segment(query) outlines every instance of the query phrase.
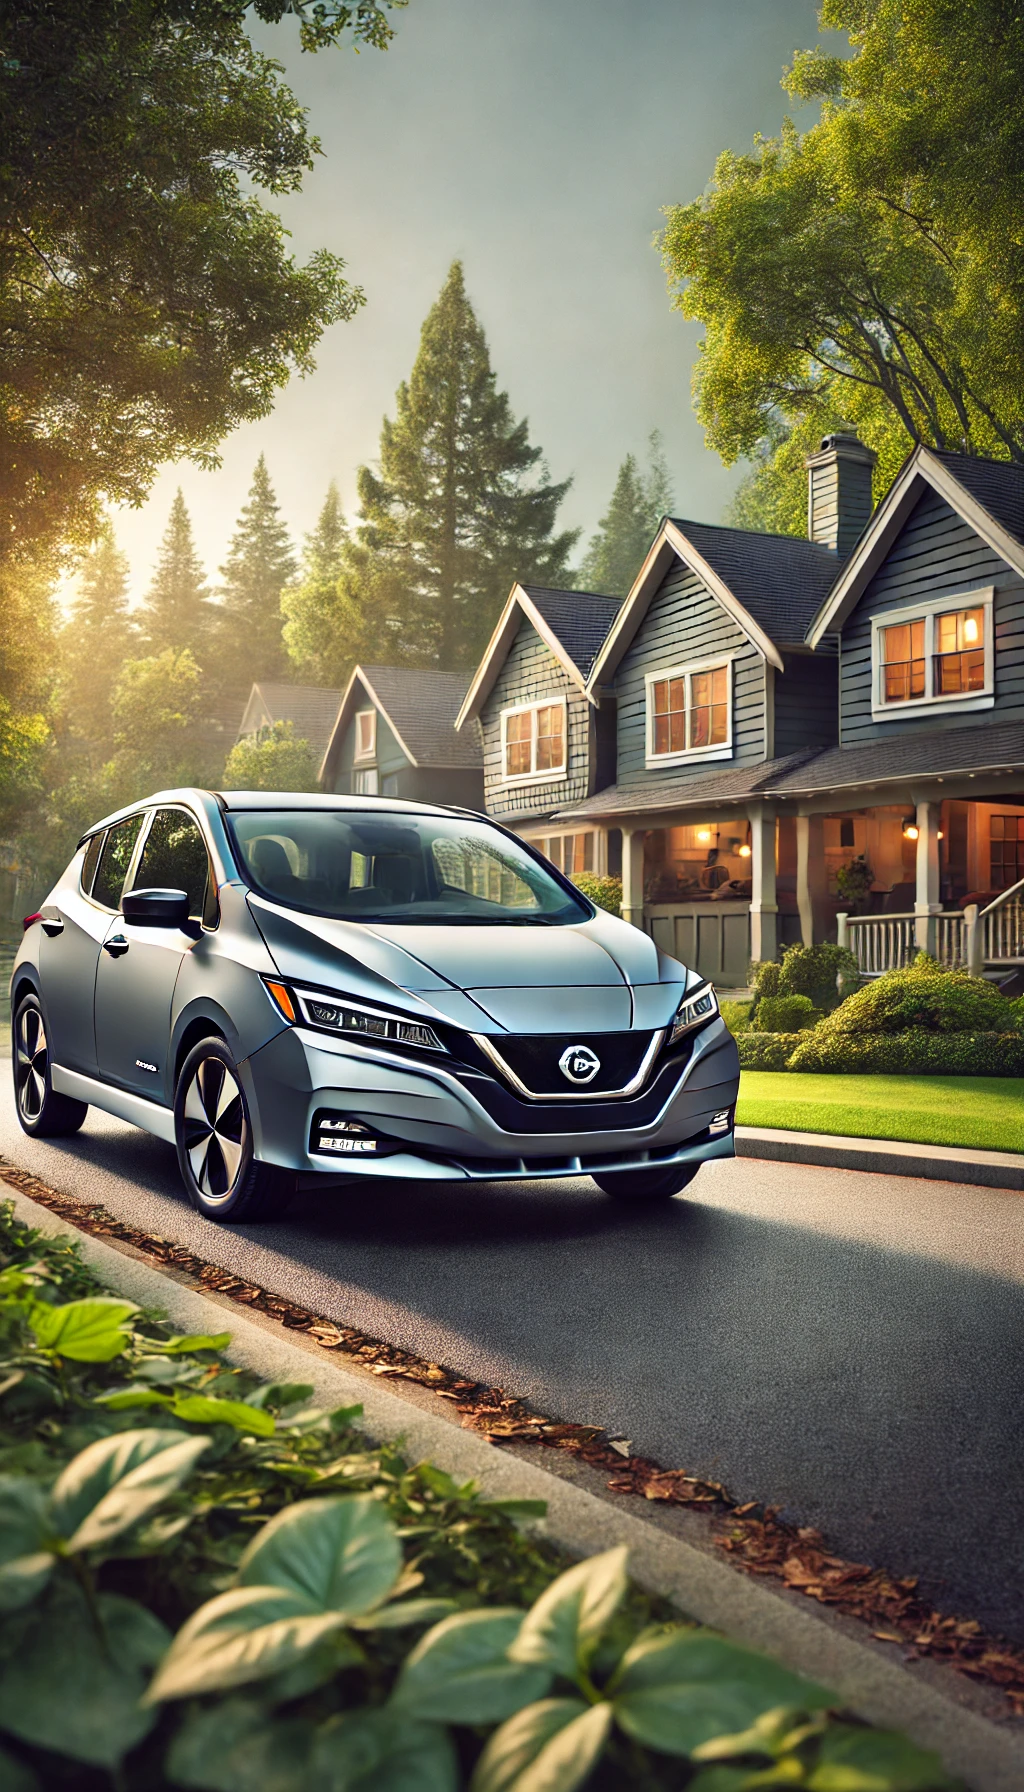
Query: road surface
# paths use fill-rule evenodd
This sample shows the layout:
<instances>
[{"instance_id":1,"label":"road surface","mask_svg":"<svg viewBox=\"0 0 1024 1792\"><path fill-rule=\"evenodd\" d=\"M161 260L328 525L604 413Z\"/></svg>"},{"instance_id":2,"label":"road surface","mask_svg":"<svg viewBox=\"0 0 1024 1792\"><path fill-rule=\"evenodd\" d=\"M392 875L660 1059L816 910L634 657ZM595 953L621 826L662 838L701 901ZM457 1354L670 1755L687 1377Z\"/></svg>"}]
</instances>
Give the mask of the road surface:
<instances>
[{"instance_id":1,"label":"road surface","mask_svg":"<svg viewBox=\"0 0 1024 1792\"><path fill-rule=\"evenodd\" d=\"M659 1462L724 1481L737 1498L758 1498L823 1531L838 1552L922 1578L923 1590L945 1606L1024 1641L1022 1386L1024 1382L1024 1196L1000 1191L743 1159L704 1167L690 1192L656 1211L626 1210L602 1197L589 1181L496 1187L386 1184L346 1200L342 1187L299 1199L286 1221L267 1227L218 1228L190 1210L179 1185L173 1148L94 1111L72 1141L32 1142L17 1128L3 1064L0 1103L0 1153L64 1193L104 1204L110 1211L323 1314L523 1397L563 1420L601 1424Z\"/></svg>"}]
</instances>

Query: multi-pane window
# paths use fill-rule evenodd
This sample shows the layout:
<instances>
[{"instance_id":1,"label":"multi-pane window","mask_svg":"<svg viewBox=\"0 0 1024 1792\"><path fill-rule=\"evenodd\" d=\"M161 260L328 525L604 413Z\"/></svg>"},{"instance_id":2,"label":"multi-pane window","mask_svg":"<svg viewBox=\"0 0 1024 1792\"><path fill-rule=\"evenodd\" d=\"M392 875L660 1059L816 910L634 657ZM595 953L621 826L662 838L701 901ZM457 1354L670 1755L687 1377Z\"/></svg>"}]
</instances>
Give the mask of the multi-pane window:
<instances>
[{"instance_id":1,"label":"multi-pane window","mask_svg":"<svg viewBox=\"0 0 1024 1792\"><path fill-rule=\"evenodd\" d=\"M377 767L355 770L353 777L353 794L366 795L377 795L379 791L379 779Z\"/></svg>"},{"instance_id":2,"label":"multi-pane window","mask_svg":"<svg viewBox=\"0 0 1024 1792\"><path fill-rule=\"evenodd\" d=\"M691 670L683 668L649 682L649 751L651 758L727 747L730 739L729 663Z\"/></svg>"},{"instance_id":3,"label":"multi-pane window","mask_svg":"<svg viewBox=\"0 0 1024 1792\"><path fill-rule=\"evenodd\" d=\"M1006 889L1024 878L1024 816L993 814L990 819L990 865L991 877L990 888L995 891Z\"/></svg>"},{"instance_id":4,"label":"multi-pane window","mask_svg":"<svg viewBox=\"0 0 1024 1792\"><path fill-rule=\"evenodd\" d=\"M503 712L502 719L504 776L508 779L561 775L566 768L566 707L563 699L553 702L536 704Z\"/></svg>"},{"instance_id":5,"label":"multi-pane window","mask_svg":"<svg viewBox=\"0 0 1024 1792\"><path fill-rule=\"evenodd\" d=\"M360 759L374 756L376 742L376 710L372 708L357 712L355 719L356 731L355 756Z\"/></svg>"},{"instance_id":6,"label":"multi-pane window","mask_svg":"<svg viewBox=\"0 0 1024 1792\"><path fill-rule=\"evenodd\" d=\"M596 868L596 836L591 830L534 839L530 842L539 850L559 869L571 877L581 872L593 872Z\"/></svg>"},{"instance_id":7,"label":"multi-pane window","mask_svg":"<svg viewBox=\"0 0 1024 1792\"><path fill-rule=\"evenodd\" d=\"M977 602L953 610L936 601L924 607L919 615L904 613L890 623L880 619L875 625L876 694L873 702L877 714L890 706L984 697L992 692L991 603Z\"/></svg>"}]
</instances>

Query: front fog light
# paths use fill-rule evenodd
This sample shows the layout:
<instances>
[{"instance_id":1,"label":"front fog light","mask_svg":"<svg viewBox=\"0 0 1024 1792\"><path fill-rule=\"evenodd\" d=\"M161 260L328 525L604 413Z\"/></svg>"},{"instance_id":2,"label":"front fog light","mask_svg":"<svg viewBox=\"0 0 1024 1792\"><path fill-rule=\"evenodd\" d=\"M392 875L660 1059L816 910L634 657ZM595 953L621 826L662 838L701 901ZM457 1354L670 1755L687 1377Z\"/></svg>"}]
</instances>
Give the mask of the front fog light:
<instances>
[{"instance_id":1,"label":"front fog light","mask_svg":"<svg viewBox=\"0 0 1024 1792\"><path fill-rule=\"evenodd\" d=\"M719 1135L729 1131L731 1124L731 1110L723 1110L713 1115L707 1131L712 1135Z\"/></svg>"},{"instance_id":2,"label":"front fog light","mask_svg":"<svg viewBox=\"0 0 1024 1792\"><path fill-rule=\"evenodd\" d=\"M719 1007L716 994L711 984L705 984L681 1002L674 1020L669 1044L674 1043L682 1036L705 1024L719 1014Z\"/></svg>"},{"instance_id":3,"label":"front fog light","mask_svg":"<svg viewBox=\"0 0 1024 1792\"><path fill-rule=\"evenodd\" d=\"M337 1156L382 1156L393 1148L390 1142L384 1139L364 1123L346 1116L328 1112L318 1112L314 1117L311 1133L310 1151Z\"/></svg>"}]
</instances>

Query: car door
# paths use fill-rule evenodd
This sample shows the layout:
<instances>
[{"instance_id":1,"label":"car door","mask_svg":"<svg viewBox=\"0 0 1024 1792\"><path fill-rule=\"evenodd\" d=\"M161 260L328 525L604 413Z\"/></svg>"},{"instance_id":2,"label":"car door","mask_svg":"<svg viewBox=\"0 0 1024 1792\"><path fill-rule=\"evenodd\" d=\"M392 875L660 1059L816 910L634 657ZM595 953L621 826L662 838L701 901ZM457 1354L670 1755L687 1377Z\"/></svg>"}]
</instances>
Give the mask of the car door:
<instances>
[{"instance_id":1,"label":"car door","mask_svg":"<svg viewBox=\"0 0 1024 1792\"><path fill-rule=\"evenodd\" d=\"M184 889L190 896L191 933L174 927L132 925L120 913L110 925L100 953L96 979L95 1018L97 1060L101 1078L159 1101L163 1097L174 985L183 958L195 942L195 926L203 920L210 876L208 852L197 822L186 810L170 806L155 810L129 884L131 889L162 888Z\"/></svg>"},{"instance_id":2,"label":"car door","mask_svg":"<svg viewBox=\"0 0 1024 1792\"><path fill-rule=\"evenodd\" d=\"M112 912L116 912L143 821L142 811L96 835L87 849L78 883L59 888L44 913L39 961L42 999L48 1025L51 1056L56 1063L88 1075L95 1075L97 1066L94 1027L94 992L102 942L109 930Z\"/></svg>"}]
</instances>

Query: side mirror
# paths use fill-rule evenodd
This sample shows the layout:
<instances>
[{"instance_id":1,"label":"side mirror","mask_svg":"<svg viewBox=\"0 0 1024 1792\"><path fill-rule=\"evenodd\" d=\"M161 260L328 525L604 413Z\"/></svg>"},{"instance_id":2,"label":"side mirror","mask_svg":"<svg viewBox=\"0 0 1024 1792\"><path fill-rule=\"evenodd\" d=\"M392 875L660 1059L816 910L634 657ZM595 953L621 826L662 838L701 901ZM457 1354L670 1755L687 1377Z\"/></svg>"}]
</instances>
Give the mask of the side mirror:
<instances>
[{"instance_id":1,"label":"side mirror","mask_svg":"<svg viewBox=\"0 0 1024 1792\"><path fill-rule=\"evenodd\" d=\"M187 930L190 905L187 892L177 889L141 889L125 893L122 898L121 911L125 921L137 926L167 927Z\"/></svg>"}]
</instances>

